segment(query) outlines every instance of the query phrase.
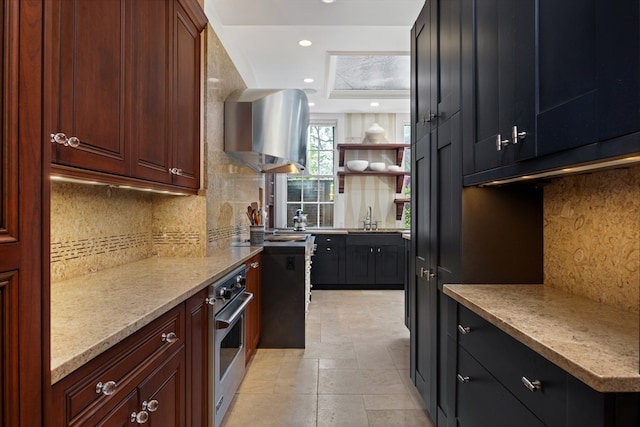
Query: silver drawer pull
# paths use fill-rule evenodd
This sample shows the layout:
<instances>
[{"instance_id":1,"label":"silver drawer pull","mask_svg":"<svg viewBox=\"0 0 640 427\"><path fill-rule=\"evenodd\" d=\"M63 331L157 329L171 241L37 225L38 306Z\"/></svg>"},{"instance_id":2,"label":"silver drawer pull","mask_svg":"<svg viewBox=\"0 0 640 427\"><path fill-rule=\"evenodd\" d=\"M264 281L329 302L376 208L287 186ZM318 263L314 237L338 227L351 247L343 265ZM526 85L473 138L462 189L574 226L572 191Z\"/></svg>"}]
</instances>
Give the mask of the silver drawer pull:
<instances>
[{"instance_id":1,"label":"silver drawer pull","mask_svg":"<svg viewBox=\"0 0 640 427\"><path fill-rule=\"evenodd\" d=\"M170 343L176 342L178 339L177 335L173 332L169 332L171 333L163 333L162 336L162 341L164 341Z\"/></svg>"},{"instance_id":2,"label":"silver drawer pull","mask_svg":"<svg viewBox=\"0 0 640 427\"><path fill-rule=\"evenodd\" d=\"M461 375L462 374L457 374L457 378L458 382L462 383L466 383L470 382L470 377Z\"/></svg>"},{"instance_id":3,"label":"silver drawer pull","mask_svg":"<svg viewBox=\"0 0 640 427\"><path fill-rule=\"evenodd\" d=\"M531 381L525 377L523 376L521 379L522 383L532 392L534 392L542 388L542 383L538 380Z\"/></svg>"},{"instance_id":4,"label":"silver drawer pull","mask_svg":"<svg viewBox=\"0 0 640 427\"><path fill-rule=\"evenodd\" d=\"M458 327L457 327L459 332L464 335L469 333L471 332L471 328L469 327L461 326L463 325L458 325Z\"/></svg>"},{"instance_id":5,"label":"silver drawer pull","mask_svg":"<svg viewBox=\"0 0 640 427\"><path fill-rule=\"evenodd\" d=\"M95 390L97 394L110 395L111 395L116 392L117 384L115 381L108 381L104 383L101 382L97 383Z\"/></svg>"}]
</instances>

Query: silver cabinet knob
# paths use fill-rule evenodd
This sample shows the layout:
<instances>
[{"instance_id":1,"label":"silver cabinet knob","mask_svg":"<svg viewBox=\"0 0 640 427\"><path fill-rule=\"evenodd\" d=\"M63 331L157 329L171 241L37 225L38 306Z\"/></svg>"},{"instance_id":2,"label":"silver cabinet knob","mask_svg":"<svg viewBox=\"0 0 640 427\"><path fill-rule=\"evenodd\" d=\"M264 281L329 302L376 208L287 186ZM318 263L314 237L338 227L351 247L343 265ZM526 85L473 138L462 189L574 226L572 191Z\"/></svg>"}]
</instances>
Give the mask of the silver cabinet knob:
<instances>
[{"instance_id":1,"label":"silver cabinet knob","mask_svg":"<svg viewBox=\"0 0 640 427\"><path fill-rule=\"evenodd\" d=\"M457 327L459 332L464 335L469 333L471 332L471 328L469 327L461 326L463 325L458 325L458 327Z\"/></svg>"},{"instance_id":2,"label":"silver cabinet knob","mask_svg":"<svg viewBox=\"0 0 640 427\"><path fill-rule=\"evenodd\" d=\"M529 391L534 392L542 388L542 384L541 381L537 380L531 381L525 377L524 376L520 379L524 385Z\"/></svg>"},{"instance_id":3,"label":"silver cabinet knob","mask_svg":"<svg viewBox=\"0 0 640 427\"><path fill-rule=\"evenodd\" d=\"M209 305L214 305L216 300L214 300L216 299L212 297L208 297L206 298L205 299L205 303Z\"/></svg>"},{"instance_id":4,"label":"silver cabinet knob","mask_svg":"<svg viewBox=\"0 0 640 427\"><path fill-rule=\"evenodd\" d=\"M469 376L464 376L460 374L457 374L457 378L458 382L463 383L467 383L471 380Z\"/></svg>"},{"instance_id":5,"label":"silver cabinet knob","mask_svg":"<svg viewBox=\"0 0 640 427\"><path fill-rule=\"evenodd\" d=\"M523 131L521 132L518 131L518 128L515 124L512 128L512 136L513 144L516 144L521 140L525 139L528 133Z\"/></svg>"},{"instance_id":6,"label":"silver cabinet knob","mask_svg":"<svg viewBox=\"0 0 640 427\"><path fill-rule=\"evenodd\" d=\"M251 268L256 269L259 267L259 263L258 262L254 262L250 264Z\"/></svg>"},{"instance_id":7,"label":"silver cabinet knob","mask_svg":"<svg viewBox=\"0 0 640 427\"><path fill-rule=\"evenodd\" d=\"M162 341L165 342L172 343L177 341L178 339L177 335L173 332L168 332L170 333L163 333L162 336Z\"/></svg>"},{"instance_id":8,"label":"silver cabinet knob","mask_svg":"<svg viewBox=\"0 0 640 427\"><path fill-rule=\"evenodd\" d=\"M100 382L96 384L96 386L95 390L97 394L110 395L111 395L116 392L117 387L117 383L114 381L108 381L104 383Z\"/></svg>"},{"instance_id":9,"label":"silver cabinet knob","mask_svg":"<svg viewBox=\"0 0 640 427\"><path fill-rule=\"evenodd\" d=\"M498 134L496 137L496 147L497 151L500 151L510 143L510 140L507 139L503 140L501 134Z\"/></svg>"},{"instance_id":10,"label":"silver cabinet knob","mask_svg":"<svg viewBox=\"0 0 640 427\"><path fill-rule=\"evenodd\" d=\"M80 144L80 139L74 136L68 138L65 133L60 133L50 134L50 141L60 145L67 146L74 148L78 147Z\"/></svg>"},{"instance_id":11,"label":"silver cabinet knob","mask_svg":"<svg viewBox=\"0 0 640 427\"><path fill-rule=\"evenodd\" d=\"M183 172L182 169L173 167L175 168L169 168L169 173L175 175L179 176L182 175Z\"/></svg>"}]
</instances>

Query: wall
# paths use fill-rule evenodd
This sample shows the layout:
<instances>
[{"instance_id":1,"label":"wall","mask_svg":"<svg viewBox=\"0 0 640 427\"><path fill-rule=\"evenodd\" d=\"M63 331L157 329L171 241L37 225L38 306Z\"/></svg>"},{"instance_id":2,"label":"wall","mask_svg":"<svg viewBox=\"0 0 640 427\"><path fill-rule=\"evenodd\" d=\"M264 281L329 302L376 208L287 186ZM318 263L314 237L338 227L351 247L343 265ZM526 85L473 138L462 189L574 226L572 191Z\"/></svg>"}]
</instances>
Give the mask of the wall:
<instances>
[{"instance_id":1,"label":"wall","mask_svg":"<svg viewBox=\"0 0 640 427\"><path fill-rule=\"evenodd\" d=\"M630 168L601 171L596 173L565 177L552 182L544 188L544 284L551 286L623 309L638 312L640 281L640 165Z\"/></svg>"},{"instance_id":2,"label":"wall","mask_svg":"<svg viewBox=\"0 0 640 427\"><path fill-rule=\"evenodd\" d=\"M203 34L203 56L202 155L203 169L202 188L197 196L171 196L97 185L51 182L51 274L53 282L153 256L172 257L199 257L211 254L218 248L229 246L231 242L248 236L248 220L245 215L247 204L258 199L258 187L263 186L264 178L252 170L233 161L224 153L223 126L224 99L235 90L246 86L210 25Z\"/></svg>"}]
</instances>

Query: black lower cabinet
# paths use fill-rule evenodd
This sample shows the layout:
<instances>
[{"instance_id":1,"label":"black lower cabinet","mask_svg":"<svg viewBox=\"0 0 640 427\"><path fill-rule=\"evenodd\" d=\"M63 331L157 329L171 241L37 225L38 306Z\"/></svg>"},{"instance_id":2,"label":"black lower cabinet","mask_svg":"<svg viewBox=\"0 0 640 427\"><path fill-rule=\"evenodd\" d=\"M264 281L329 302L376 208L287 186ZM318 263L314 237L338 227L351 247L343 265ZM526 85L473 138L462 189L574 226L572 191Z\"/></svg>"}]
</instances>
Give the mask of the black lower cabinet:
<instances>
[{"instance_id":1,"label":"black lower cabinet","mask_svg":"<svg viewBox=\"0 0 640 427\"><path fill-rule=\"evenodd\" d=\"M404 242L399 233L369 233L365 234L349 234L346 238L346 283L349 288L356 289L404 289L406 258Z\"/></svg>"},{"instance_id":2,"label":"black lower cabinet","mask_svg":"<svg viewBox=\"0 0 640 427\"><path fill-rule=\"evenodd\" d=\"M456 401L458 426L488 427L513 426L604 427L628 427L640 425L640 393L600 393L593 389L463 306L458 307L459 330L457 340ZM540 387L533 391L524 384L528 381L532 385L536 384Z\"/></svg>"},{"instance_id":3,"label":"black lower cabinet","mask_svg":"<svg viewBox=\"0 0 640 427\"><path fill-rule=\"evenodd\" d=\"M459 384L457 388L458 412L458 427L541 427L545 425L512 395L479 363L463 348L458 349L458 370L457 379Z\"/></svg>"},{"instance_id":4,"label":"black lower cabinet","mask_svg":"<svg viewBox=\"0 0 640 427\"><path fill-rule=\"evenodd\" d=\"M318 290L329 289L345 289L345 265L346 261L345 256L346 235L318 234L315 237L316 250L312 259L311 280L314 289Z\"/></svg>"}]
</instances>

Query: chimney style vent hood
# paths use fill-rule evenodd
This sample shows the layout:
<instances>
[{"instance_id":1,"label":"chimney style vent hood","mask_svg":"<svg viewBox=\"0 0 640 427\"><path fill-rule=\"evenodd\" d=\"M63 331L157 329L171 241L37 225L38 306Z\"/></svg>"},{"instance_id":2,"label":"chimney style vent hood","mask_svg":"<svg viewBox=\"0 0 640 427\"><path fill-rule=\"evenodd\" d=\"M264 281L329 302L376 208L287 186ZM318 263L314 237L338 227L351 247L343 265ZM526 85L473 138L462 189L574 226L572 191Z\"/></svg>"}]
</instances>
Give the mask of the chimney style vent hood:
<instances>
[{"instance_id":1,"label":"chimney style vent hood","mask_svg":"<svg viewBox=\"0 0 640 427\"><path fill-rule=\"evenodd\" d=\"M296 89L273 90L247 89L234 92L225 100L224 150L231 156L245 163L254 170L267 173L306 173L307 139L309 120L309 110L307 96L302 90Z\"/></svg>"}]
</instances>

